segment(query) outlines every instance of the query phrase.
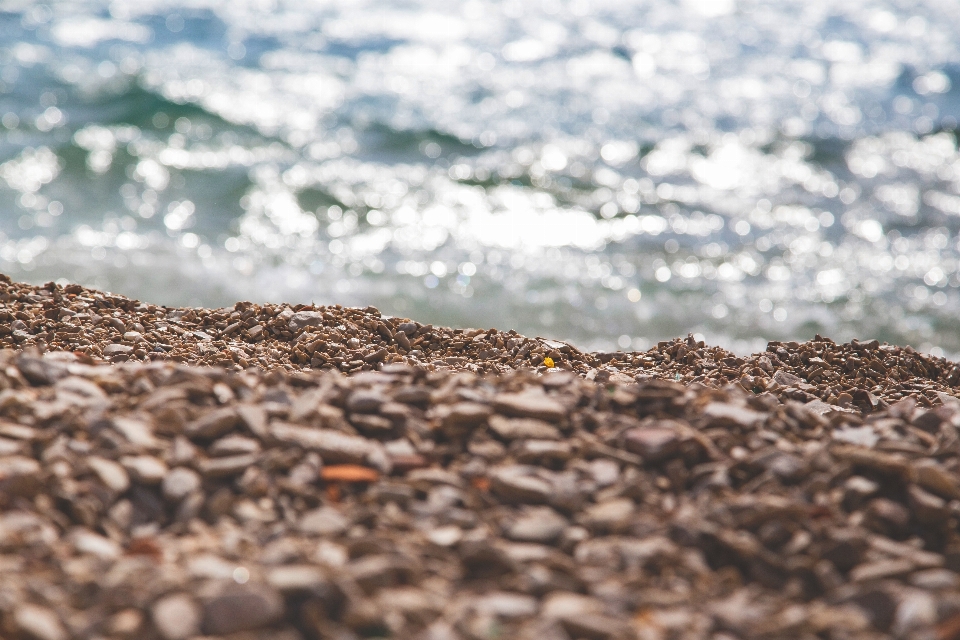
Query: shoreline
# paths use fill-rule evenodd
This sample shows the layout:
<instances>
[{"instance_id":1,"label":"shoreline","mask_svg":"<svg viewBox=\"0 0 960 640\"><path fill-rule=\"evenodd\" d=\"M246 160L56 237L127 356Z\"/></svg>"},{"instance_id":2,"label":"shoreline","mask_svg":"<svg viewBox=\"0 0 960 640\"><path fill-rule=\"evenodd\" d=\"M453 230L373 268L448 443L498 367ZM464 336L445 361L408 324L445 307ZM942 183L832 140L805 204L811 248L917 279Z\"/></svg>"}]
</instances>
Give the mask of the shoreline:
<instances>
[{"instance_id":1,"label":"shoreline","mask_svg":"<svg viewBox=\"0 0 960 640\"><path fill-rule=\"evenodd\" d=\"M949 381L957 366L895 347L822 341L778 346L738 365L733 356L679 340L644 354L588 354L509 334L431 329L399 330L406 321L379 317L370 309L280 309L241 329L253 354L273 367L215 366L240 329L203 324L214 312L160 309L96 292L6 284L0 309L26 325L0 337L22 347L0 349L0 635L16 640L228 638L232 640L318 640L362 637L549 640L670 640L682 638L960 638L960 401ZM365 361L353 372L311 370L290 361L308 339L329 363L339 354L386 353ZM492 376L466 366L507 364L479 354L504 334L520 341L510 370ZM110 335L113 363L80 351L51 349L95 337ZM722 384L675 380L677 374L708 360ZM388 355L419 345L426 360L388 362ZM568 369L531 366L555 354ZM144 341L171 346L151 360ZM463 343L454 357L441 349L448 338ZM843 388L830 404L814 394L828 389ZM895 381L910 366L927 374Z\"/></svg>"}]
</instances>

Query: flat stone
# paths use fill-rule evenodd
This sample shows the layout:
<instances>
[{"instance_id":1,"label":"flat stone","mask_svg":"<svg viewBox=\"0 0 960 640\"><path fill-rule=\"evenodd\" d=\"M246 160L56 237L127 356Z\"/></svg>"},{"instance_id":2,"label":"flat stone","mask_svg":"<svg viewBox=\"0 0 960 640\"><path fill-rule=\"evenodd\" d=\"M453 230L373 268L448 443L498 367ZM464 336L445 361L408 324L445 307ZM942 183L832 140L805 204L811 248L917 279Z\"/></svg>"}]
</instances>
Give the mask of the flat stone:
<instances>
[{"instance_id":1,"label":"flat stone","mask_svg":"<svg viewBox=\"0 0 960 640\"><path fill-rule=\"evenodd\" d=\"M229 591L207 602L204 607L202 627L204 633L212 635L224 635L262 628L278 620L284 614L284 601L275 590L264 585L246 585Z\"/></svg>"},{"instance_id":2,"label":"flat stone","mask_svg":"<svg viewBox=\"0 0 960 640\"><path fill-rule=\"evenodd\" d=\"M182 593L172 593L161 598L153 605L151 613L154 624L161 635L166 640L184 640L198 634L200 629L201 613L199 605L189 595Z\"/></svg>"},{"instance_id":3,"label":"flat stone","mask_svg":"<svg viewBox=\"0 0 960 640\"><path fill-rule=\"evenodd\" d=\"M949 516L950 512L948 508L945 500L922 489L915 485L910 485L907 490L908 501L911 509L919 522L926 524L935 524L945 522Z\"/></svg>"},{"instance_id":4,"label":"flat stone","mask_svg":"<svg viewBox=\"0 0 960 640\"><path fill-rule=\"evenodd\" d=\"M332 536L343 532L350 526L350 522L337 508L326 506L305 513L301 518L298 524L299 530L304 533L326 536Z\"/></svg>"},{"instance_id":5,"label":"flat stone","mask_svg":"<svg viewBox=\"0 0 960 640\"><path fill-rule=\"evenodd\" d=\"M280 422L271 423L270 431L271 435L278 440L291 444L296 444L304 449L318 452L325 462L341 462L362 463L378 448L371 440L333 430L301 427Z\"/></svg>"},{"instance_id":6,"label":"flat stone","mask_svg":"<svg viewBox=\"0 0 960 640\"><path fill-rule=\"evenodd\" d=\"M201 478L194 470L183 467L178 467L169 471L162 481L162 491L165 498L172 501L178 501L182 499L200 488L201 484Z\"/></svg>"},{"instance_id":7,"label":"flat stone","mask_svg":"<svg viewBox=\"0 0 960 640\"><path fill-rule=\"evenodd\" d=\"M241 473L258 462L260 456L251 454L208 459L201 462L199 466L200 473L206 478L219 478L232 476Z\"/></svg>"},{"instance_id":8,"label":"flat stone","mask_svg":"<svg viewBox=\"0 0 960 640\"><path fill-rule=\"evenodd\" d=\"M474 428L484 423L493 413L492 408L486 405L474 402L460 402L449 406L445 414L442 419L443 426L449 428Z\"/></svg>"},{"instance_id":9,"label":"flat stone","mask_svg":"<svg viewBox=\"0 0 960 640\"><path fill-rule=\"evenodd\" d=\"M522 467L516 466L499 469L491 476L491 489L503 499L509 502L521 503L544 504L549 502L553 492L552 484L541 478L538 478Z\"/></svg>"},{"instance_id":10,"label":"flat stone","mask_svg":"<svg viewBox=\"0 0 960 640\"><path fill-rule=\"evenodd\" d=\"M566 408L556 399L540 391L529 390L521 393L514 393L500 394L494 398L494 405L497 411L510 416L534 418L553 423L561 422L567 414Z\"/></svg>"},{"instance_id":11,"label":"flat stone","mask_svg":"<svg viewBox=\"0 0 960 640\"><path fill-rule=\"evenodd\" d=\"M859 565L850 570L850 581L857 582L866 582L874 580L897 577L905 575L913 570L914 566L912 562L902 559L894 559L890 560L880 560Z\"/></svg>"},{"instance_id":12,"label":"flat stone","mask_svg":"<svg viewBox=\"0 0 960 640\"><path fill-rule=\"evenodd\" d=\"M168 473L168 468L166 464L153 456L142 455L140 456L126 456L120 459L120 462L128 473L137 481L142 483L151 485L160 483Z\"/></svg>"},{"instance_id":13,"label":"flat stone","mask_svg":"<svg viewBox=\"0 0 960 640\"><path fill-rule=\"evenodd\" d=\"M509 418L498 415L492 415L488 421L488 425L492 431L505 440L526 439L549 440L560 440L560 431L550 424L541 420L532 418Z\"/></svg>"},{"instance_id":14,"label":"flat stone","mask_svg":"<svg viewBox=\"0 0 960 640\"><path fill-rule=\"evenodd\" d=\"M110 539L83 528L78 528L71 533L70 538L75 548L79 553L92 555L105 560L116 560L121 554L121 548L117 543Z\"/></svg>"},{"instance_id":15,"label":"flat stone","mask_svg":"<svg viewBox=\"0 0 960 640\"><path fill-rule=\"evenodd\" d=\"M926 459L916 461L911 463L911 474L917 483L925 489L934 493L945 499L960 499L960 482L957 477L946 470L940 464L933 460Z\"/></svg>"},{"instance_id":16,"label":"flat stone","mask_svg":"<svg viewBox=\"0 0 960 640\"><path fill-rule=\"evenodd\" d=\"M48 608L31 604L23 604L14 611L13 618L17 628L31 638L38 640L67 640L71 637L55 612Z\"/></svg>"},{"instance_id":17,"label":"flat stone","mask_svg":"<svg viewBox=\"0 0 960 640\"><path fill-rule=\"evenodd\" d=\"M235 409L230 406L208 412L195 421L185 426L184 434L193 439L213 439L222 436L236 427L240 419Z\"/></svg>"},{"instance_id":18,"label":"flat stone","mask_svg":"<svg viewBox=\"0 0 960 640\"><path fill-rule=\"evenodd\" d=\"M583 524L593 529L604 531L621 531L628 525L636 507L630 498L617 498L589 506L584 510L581 520Z\"/></svg>"},{"instance_id":19,"label":"flat stone","mask_svg":"<svg viewBox=\"0 0 960 640\"><path fill-rule=\"evenodd\" d=\"M130 346L119 344L110 344L103 347L102 352L104 356L109 357L120 355L130 354L134 349Z\"/></svg>"},{"instance_id":20,"label":"flat stone","mask_svg":"<svg viewBox=\"0 0 960 640\"><path fill-rule=\"evenodd\" d=\"M353 578L365 591L370 592L380 588L389 587L408 582L414 571L414 567L402 557L388 554L378 554L365 556L353 561L348 565L347 570Z\"/></svg>"},{"instance_id":21,"label":"flat stone","mask_svg":"<svg viewBox=\"0 0 960 640\"><path fill-rule=\"evenodd\" d=\"M291 331L298 331L313 326L323 326L323 318L321 313L314 311L300 311L294 313L288 322L288 326Z\"/></svg>"},{"instance_id":22,"label":"flat stone","mask_svg":"<svg viewBox=\"0 0 960 640\"><path fill-rule=\"evenodd\" d=\"M306 565L288 565L272 569L267 576L267 583L275 589L284 594L314 590L326 584L327 580L322 571L317 567Z\"/></svg>"},{"instance_id":23,"label":"flat stone","mask_svg":"<svg viewBox=\"0 0 960 640\"><path fill-rule=\"evenodd\" d=\"M364 414L373 413L377 413L382 405L386 402L386 398L380 391L362 389L354 392L349 395L346 406L348 411L355 413L360 413Z\"/></svg>"},{"instance_id":24,"label":"flat stone","mask_svg":"<svg viewBox=\"0 0 960 640\"><path fill-rule=\"evenodd\" d=\"M122 465L114 461L94 456L87 459L87 464L108 488L118 493L123 493L130 487L130 480L127 472Z\"/></svg>"},{"instance_id":25,"label":"flat stone","mask_svg":"<svg viewBox=\"0 0 960 640\"><path fill-rule=\"evenodd\" d=\"M681 441L679 435L674 429L658 427L637 427L627 430L624 434L624 445L627 450L641 456L646 463L655 463L669 458L678 453Z\"/></svg>"},{"instance_id":26,"label":"flat stone","mask_svg":"<svg viewBox=\"0 0 960 640\"><path fill-rule=\"evenodd\" d=\"M207 450L210 455L216 457L245 454L253 454L261 452L260 442L252 438L234 434L216 440Z\"/></svg>"},{"instance_id":27,"label":"flat stone","mask_svg":"<svg viewBox=\"0 0 960 640\"><path fill-rule=\"evenodd\" d=\"M147 449L152 449L159 446L159 442L155 436L152 427L146 422L142 420L126 417L116 417L111 420L111 426L124 437L127 441L136 446Z\"/></svg>"},{"instance_id":28,"label":"flat stone","mask_svg":"<svg viewBox=\"0 0 960 640\"><path fill-rule=\"evenodd\" d=\"M711 402L703 408L702 413L713 422L720 422L731 423L746 428L751 428L758 424L762 423L766 418L766 414L755 411L738 405L715 402Z\"/></svg>"},{"instance_id":29,"label":"flat stone","mask_svg":"<svg viewBox=\"0 0 960 640\"><path fill-rule=\"evenodd\" d=\"M551 508L544 507L527 510L521 513L519 517L506 527L505 536L513 540L525 542L551 543L558 539L568 525L568 521Z\"/></svg>"},{"instance_id":30,"label":"flat stone","mask_svg":"<svg viewBox=\"0 0 960 640\"><path fill-rule=\"evenodd\" d=\"M526 618L536 614L538 607L537 600L531 596L519 593L507 592L493 592L479 597L474 603L475 610L482 613L506 619Z\"/></svg>"}]
</instances>

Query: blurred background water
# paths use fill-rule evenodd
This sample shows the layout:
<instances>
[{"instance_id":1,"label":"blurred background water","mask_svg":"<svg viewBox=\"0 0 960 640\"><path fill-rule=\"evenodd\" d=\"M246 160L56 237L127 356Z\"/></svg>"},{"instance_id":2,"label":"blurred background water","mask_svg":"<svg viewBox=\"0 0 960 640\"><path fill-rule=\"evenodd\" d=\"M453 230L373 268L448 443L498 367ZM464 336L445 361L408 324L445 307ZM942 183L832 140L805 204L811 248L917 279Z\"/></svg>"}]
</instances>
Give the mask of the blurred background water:
<instances>
[{"instance_id":1,"label":"blurred background water","mask_svg":"<svg viewBox=\"0 0 960 640\"><path fill-rule=\"evenodd\" d=\"M4 0L0 10L0 271L30 282L66 279L163 304L222 306L240 299L368 305L433 324L507 329L564 339L590 349L638 349L689 331L741 352L762 348L766 339L876 338L948 355L960 353L960 157L957 146L960 86L960 3L953 1L546 0L486 1L75 0L44 3Z\"/></svg>"}]
</instances>

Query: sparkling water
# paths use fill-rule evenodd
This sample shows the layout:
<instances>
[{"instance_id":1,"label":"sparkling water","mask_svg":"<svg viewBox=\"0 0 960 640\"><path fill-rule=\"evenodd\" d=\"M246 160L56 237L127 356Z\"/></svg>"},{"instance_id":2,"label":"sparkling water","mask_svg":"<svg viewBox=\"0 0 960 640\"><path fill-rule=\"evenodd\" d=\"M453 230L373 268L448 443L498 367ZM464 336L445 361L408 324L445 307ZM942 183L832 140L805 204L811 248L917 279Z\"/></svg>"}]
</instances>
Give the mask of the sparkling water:
<instances>
[{"instance_id":1,"label":"sparkling water","mask_svg":"<svg viewBox=\"0 0 960 640\"><path fill-rule=\"evenodd\" d=\"M240 299L378 306L384 313L452 326L513 328L595 349L639 349L688 331L741 352L761 348L767 339L876 338L950 356L960 352L960 157L957 146L960 88L959 2L665 0L379 1L167 0L66 1L43 4L10 0L0 9L0 270L30 283L63 279L165 304L223 306Z\"/></svg>"}]
</instances>

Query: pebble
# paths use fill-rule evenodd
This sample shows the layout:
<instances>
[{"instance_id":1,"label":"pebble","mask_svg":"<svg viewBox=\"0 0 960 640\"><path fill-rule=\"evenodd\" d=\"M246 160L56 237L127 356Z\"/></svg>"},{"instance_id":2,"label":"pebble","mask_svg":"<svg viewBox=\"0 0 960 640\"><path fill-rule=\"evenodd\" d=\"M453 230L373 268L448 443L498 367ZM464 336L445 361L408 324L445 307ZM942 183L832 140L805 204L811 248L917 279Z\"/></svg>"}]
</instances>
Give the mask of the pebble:
<instances>
[{"instance_id":1,"label":"pebble","mask_svg":"<svg viewBox=\"0 0 960 640\"><path fill-rule=\"evenodd\" d=\"M202 630L209 635L224 635L258 629L267 626L281 617L284 612L284 602L279 593L265 585L248 585L242 587L228 588L227 592L208 601L203 608Z\"/></svg>"},{"instance_id":2,"label":"pebble","mask_svg":"<svg viewBox=\"0 0 960 640\"><path fill-rule=\"evenodd\" d=\"M14 622L20 631L37 640L67 640L70 636L66 630L55 612L47 608L30 604L24 604L16 608L13 615Z\"/></svg>"},{"instance_id":3,"label":"pebble","mask_svg":"<svg viewBox=\"0 0 960 640\"><path fill-rule=\"evenodd\" d=\"M201 609L189 595L182 593L173 593L164 596L154 603L152 609L152 621L160 635L166 640L185 640L199 634L201 619Z\"/></svg>"},{"instance_id":4,"label":"pebble","mask_svg":"<svg viewBox=\"0 0 960 640\"><path fill-rule=\"evenodd\" d=\"M199 489L201 485L201 478L194 470L183 467L178 467L169 471L162 480L162 491L165 498L172 501L178 502L188 495Z\"/></svg>"}]
</instances>

